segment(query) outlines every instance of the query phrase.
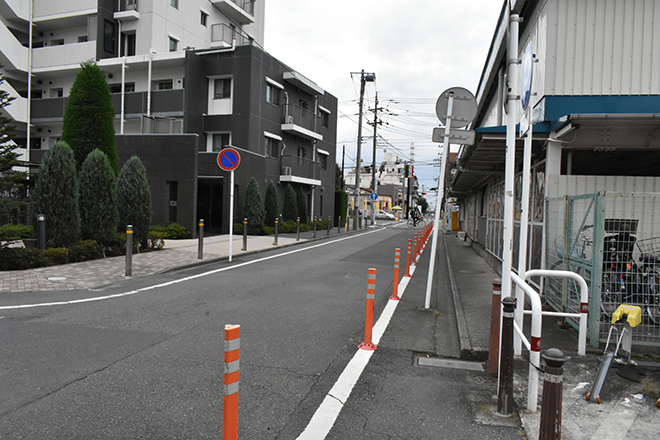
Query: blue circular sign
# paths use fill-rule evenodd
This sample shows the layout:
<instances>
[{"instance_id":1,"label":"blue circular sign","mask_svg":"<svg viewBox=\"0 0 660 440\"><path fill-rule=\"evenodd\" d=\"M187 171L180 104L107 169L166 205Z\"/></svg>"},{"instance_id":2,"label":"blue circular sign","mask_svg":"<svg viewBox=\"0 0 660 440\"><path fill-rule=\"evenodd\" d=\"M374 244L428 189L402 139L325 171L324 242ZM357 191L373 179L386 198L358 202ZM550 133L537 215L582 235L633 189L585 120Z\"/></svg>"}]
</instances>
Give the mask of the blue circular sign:
<instances>
[{"instance_id":1,"label":"blue circular sign","mask_svg":"<svg viewBox=\"0 0 660 440\"><path fill-rule=\"evenodd\" d=\"M528 44L523 58L522 71L521 98L521 102L523 110L526 110L530 100L531 92L532 81L533 61L533 55L532 51L531 44Z\"/></svg>"},{"instance_id":2,"label":"blue circular sign","mask_svg":"<svg viewBox=\"0 0 660 440\"><path fill-rule=\"evenodd\" d=\"M228 171L232 171L236 169L240 163L240 155L237 150L227 147L229 148L225 148L219 152L217 158L217 162L221 169Z\"/></svg>"}]
</instances>

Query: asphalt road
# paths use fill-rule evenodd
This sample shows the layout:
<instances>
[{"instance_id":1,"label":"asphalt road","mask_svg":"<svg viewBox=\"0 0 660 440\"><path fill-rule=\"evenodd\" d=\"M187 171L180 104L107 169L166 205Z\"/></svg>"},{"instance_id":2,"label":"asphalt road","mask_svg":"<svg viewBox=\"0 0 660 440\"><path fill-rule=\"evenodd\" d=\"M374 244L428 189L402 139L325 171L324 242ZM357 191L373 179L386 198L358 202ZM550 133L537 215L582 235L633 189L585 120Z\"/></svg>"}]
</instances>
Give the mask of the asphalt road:
<instances>
[{"instance_id":1,"label":"asphalt road","mask_svg":"<svg viewBox=\"0 0 660 440\"><path fill-rule=\"evenodd\" d=\"M30 293L0 297L0 305L41 303L125 293L122 297L86 303L0 311L0 391L0 439L200 439L221 437L222 419L224 324L241 324L240 439L295 439L302 431L362 341L368 268L377 268L376 318L392 293L394 248L402 248L402 267L411 229L390 227L258 254L156 276L130 280L95 291ZM440 377L425 369L418 378L409 376L412 352L455 355L457 348L448 298L440 294L434 296L431 310L422 313L413 304L398 310L388 331L403 331L413 318L425 335L399 338L395 344L378 348L384 355L369 364L363 380L358 383L354 399L368 399L380 392L386 406L396 406L396 393L440 392L444 386L451 396L440 413L421 408L423 417L418 421L406 410L398 421L375 407L364 411L374 413L371 421L385 431L415 433L415 423L435 423L451 432L461 429L469 416L459 416L454 401L480 384L463 370ZM367 423L360 411L343 411L329 438L391 438L388 432L366 436ZM421 271L411 280L410 289L421 298L426 284L426 272ZM436 280L439 292L446 290L445 268L440 259ZM428 251L418 266L428 265ZM382 423L399 424L388 430Z\"/></svg>"}]
</instances>

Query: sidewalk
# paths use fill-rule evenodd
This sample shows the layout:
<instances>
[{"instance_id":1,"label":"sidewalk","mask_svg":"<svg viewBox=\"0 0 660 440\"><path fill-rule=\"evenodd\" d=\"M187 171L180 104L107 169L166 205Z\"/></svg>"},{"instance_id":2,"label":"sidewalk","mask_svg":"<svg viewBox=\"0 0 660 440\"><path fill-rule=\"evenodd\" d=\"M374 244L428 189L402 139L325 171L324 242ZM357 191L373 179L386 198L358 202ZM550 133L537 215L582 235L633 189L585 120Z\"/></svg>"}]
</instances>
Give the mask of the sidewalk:
<instances>
[{"instance_id":1,"label":"sidewalk","mask_svg":"<svg viewBox=\"0 0 660 440\"><path fill-rule=\"evenodd\" d=\"M588 347L586 356L577 356L577 331L572 328L566 329L561 328L557 318L544 317L541 337L541 354L550 348L559 348L570 358L563 367L562 439L643 439L658 438L660 411L655 405L655 399L642 396L640 383L625 379L617 374L622 368L611 367L601 393L601 404L585 400L601 362L602 349L592 349ZM492 280L500 277L471 246L468 242L460 241L455 234L445 235L448 263L451 267L452 288L457 307L457 321L463 321L465 325L459 327L462 356L469 354L478 359L485 359L487 355L492 295ZM523 347L523 357L515 361L514 386L515 405L528 439L538 439L542 397L543 373L539 379L539 392L536 412L527 411L527 384L529 367L527 350ZM633 355L649 350L655 354L658 350L633 346ZM529 327L530 317L525 317L525 324ZM655 373L656 382L660 381L660 375Z\"/></svg>"},{"instance_id":2,"label":"sidewalk","mask_svg":"<svg viewBox=\"0 0 660 440\"><path fill-rule=\"evenodd\" d=\"M18 271L0 271L0 292L17 292L91 289L112 284L125 279L126 267L126 256L108 258L57 266ZM165 272L173 269L197 265L228 258L229 252L229 234L204 237L203 259L198 259L198 239L166 240L163 250L132 254L132 277L138 277ZM232 244L232 257L239 257L243 255L276 248L273 236L249 236L247 250L243 252L243 235L233 235ZM312 231L300 234L300 241L297 243L295 234L279 235L278 246L285 246L312 240ZM325 237L327 231L318 231L316 237ZM337 236L336 229L331 232L331 236Z\"/></svg>"}]
</instances>

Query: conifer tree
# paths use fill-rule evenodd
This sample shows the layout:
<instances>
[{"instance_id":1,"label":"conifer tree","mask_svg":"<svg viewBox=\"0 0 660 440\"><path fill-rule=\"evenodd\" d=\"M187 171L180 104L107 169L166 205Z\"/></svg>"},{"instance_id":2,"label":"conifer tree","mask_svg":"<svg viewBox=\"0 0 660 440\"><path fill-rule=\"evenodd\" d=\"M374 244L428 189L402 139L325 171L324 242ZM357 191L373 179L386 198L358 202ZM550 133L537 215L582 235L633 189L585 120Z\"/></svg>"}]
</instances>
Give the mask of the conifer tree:
<instances>
[{"instance_id":1,"label":"conifer tree","mask_svg":"<svg viewBox=\"0 0 660 440\"><path fill-rule=\"evenodd\" d=\"M298 213L298 217L300 217L300 223L308 223L307 210L307 202L306 197L303 190L301 186L298 186L296 190L296 194Z\"/></svg>"},{"instance_id":2,"label":"conifer tree","mask_svg":"<svg viewBox=\"0 0 660 440\"><path fill-rule=\"evenodd\" d=\"M283 207L283 221L296 220L298 216L298 211L296 194L291 184L287 184L285 188L284 202Z\"/></svg>"},{"instance_id":3,"label":"conifer tree","mask_svg":"<svg viewBox=\"0 0 660 440\"><path fill-rule=\"evenodd\" d=\"M83 239L92 239L103 244L109 244L114 238L117 227L118 216L116 182L116 176L106 155L97 149L89 154L83 163L79 177L80 191L80 200L81 234Z\"/></svg>"},{"instance_id":4,"label":"conifer tree","mask_svg":"<svg viewBox=\"0 0 660 440\"><path fill-rule=\"evenodd\" d=\"M263 228L264 224L265 211L263 205L263 197L260 188L256 179L253 176L248 183L243 210L244 217L247 218L249 228L251 233L258 233Z\"/></svg>"},{"instance_id":5,"label":"conifer tree","mask_svg":"<svg viewBox=\"0 0 660 440\"><path fill-rule=\"evenodd\" d=\"M121 168L117 182L117 197L119 217L118 228L122 231L126 230L127 225L132 225L135 243L140 243L144 245L148 236L152 218L151 196L145 168L141 160L136 156L132 156Z\"/></svg>"},{"instance_id":6,"label":"conifer tree","mask_svg":"<svg viewBox=\"0 0 660 440\"><path fill-rule=\"evenodd\" d=\"M81 69L77 75L70 92L63 121L62 139L70 145L74 153L77 168L79 171L88 154L97 148L106 154L116 175L118 171L118 162L115 142L114 119L114 111L111 100L110 90L104 74L94 61L81 62Z\"/></svg>"},{"instance_id":7,"label":"conifer tree","mask_svg":"<svg viewBox=\"0 0 660 440\"><path fill-rule=\"evenodd\" d=\"M279 218L279 208L277 190L273 182L271 181L268 186L266 191L265 200L265 224L268 226L274 226L275 220Z\"/></svg>"},{"instance_id":8,"label":"conifer tree","mask_svg":"<svg viewBox=\"0 0 660 440\"><path fill-rule=\"evenodd\" d=\"M41 166L33 193L35 202L36 214L45 214L46 224L46 239L48 245L58 247L71 245L80 239L80 224L78 183L73 152L69 145L64 142L60 141L47 151L43 158Z\"/></svg>"}]
</instances>

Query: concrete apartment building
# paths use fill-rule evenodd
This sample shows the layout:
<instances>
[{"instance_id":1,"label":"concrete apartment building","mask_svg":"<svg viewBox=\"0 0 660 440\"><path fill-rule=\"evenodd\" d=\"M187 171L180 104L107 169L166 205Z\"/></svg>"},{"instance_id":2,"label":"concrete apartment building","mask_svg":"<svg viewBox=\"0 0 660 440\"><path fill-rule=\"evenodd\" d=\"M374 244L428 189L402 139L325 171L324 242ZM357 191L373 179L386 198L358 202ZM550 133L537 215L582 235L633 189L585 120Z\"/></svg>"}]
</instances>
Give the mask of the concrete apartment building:
<instances>
[{"instance_id":1,"label":"concrete apartment building","mask_svg":"<svg viewBox=\"0 0 660 440\"><path fill-rule=\"evenodd\" d=\"M17 126L15 142L28 148L22 149L23 156L31 163L31 173L37 174L42 155L60 139L67 97L82 61L93 59L104 72L112 93L120 167L131 155L138 155L146 166L151 189L155 225L178 222L194 232L199 218L204 218L207 229L228 232L229 218L229 173L221 170L216 163L217 154L225 145L233 145L241 154L241 164L235 172L235 221L241 221L243 200L249 179L256 178L264 194L269 181L276 183L282 204L285 184L301 186L308 199L309 214L321 217L333 216L337 98L263 50L265 0L70 0L62 3L45 0L0 0L0 64L7 81L3 86L16 100L4 110Z\"/></svg>"}]
</instances>

